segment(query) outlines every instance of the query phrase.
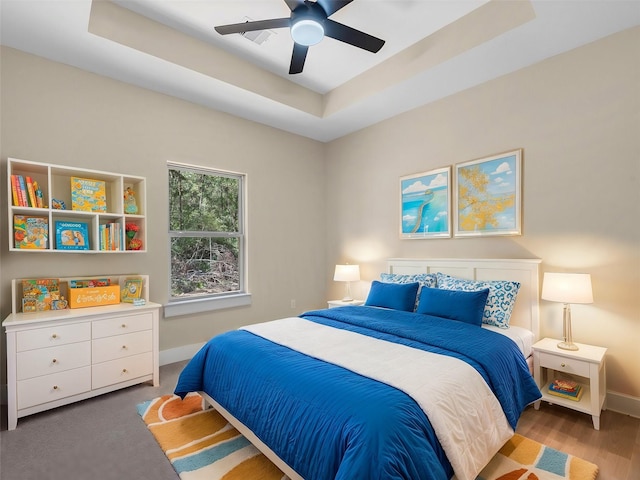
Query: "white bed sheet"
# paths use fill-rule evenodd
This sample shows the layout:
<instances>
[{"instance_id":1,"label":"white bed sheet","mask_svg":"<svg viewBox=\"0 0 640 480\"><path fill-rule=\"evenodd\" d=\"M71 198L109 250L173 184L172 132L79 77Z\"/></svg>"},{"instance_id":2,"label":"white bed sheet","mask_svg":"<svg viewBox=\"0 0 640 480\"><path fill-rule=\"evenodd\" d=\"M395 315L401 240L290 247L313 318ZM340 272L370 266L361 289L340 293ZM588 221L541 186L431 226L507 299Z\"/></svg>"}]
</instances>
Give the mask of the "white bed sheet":
<instances>
[{"instance_id":1,"label":"white bed sheet","mask_svg":"<svg viewBox=\"0 0 640 480\"><path fill-rule=\"evenodd\" d=\"M513 340L521 351L527 360L532 354L532 346L534 342L534 334L529 330L522 327L514 326L510 326L509 328L505 329L489 325L482 324L482 327L506 336Z\"/></svg>"}]
</instances>

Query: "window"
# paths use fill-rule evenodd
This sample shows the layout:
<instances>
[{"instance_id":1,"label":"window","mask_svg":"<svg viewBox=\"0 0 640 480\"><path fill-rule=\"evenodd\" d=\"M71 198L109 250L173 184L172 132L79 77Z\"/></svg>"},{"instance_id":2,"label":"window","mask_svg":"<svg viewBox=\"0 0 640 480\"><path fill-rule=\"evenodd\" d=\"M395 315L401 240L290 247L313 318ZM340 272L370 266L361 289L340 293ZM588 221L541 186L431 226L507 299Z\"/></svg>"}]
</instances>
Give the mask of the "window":
<instances>
[{"instance_id":1,"label":"window","mask_svg":"<svg viewBox=\"0 0 640 480\"><path fill-rule=\"evenodd\" d=\"M246 291L245 264L244 202L245 175L174 163L168 163L169 191L170 287L169 304L165 308L165 316L179 315L248 304L251 300Z\"/></svg>"}]
</instances>

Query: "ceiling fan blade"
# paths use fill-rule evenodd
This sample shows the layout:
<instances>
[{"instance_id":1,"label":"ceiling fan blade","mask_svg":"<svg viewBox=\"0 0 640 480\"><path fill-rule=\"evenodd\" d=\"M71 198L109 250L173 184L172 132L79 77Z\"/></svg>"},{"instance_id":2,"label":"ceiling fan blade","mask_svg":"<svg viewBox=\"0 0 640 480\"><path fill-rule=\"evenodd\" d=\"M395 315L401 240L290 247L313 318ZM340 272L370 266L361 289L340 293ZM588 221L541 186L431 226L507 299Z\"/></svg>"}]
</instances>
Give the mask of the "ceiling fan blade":
<instances>
[{"instance_id":1,"label":"ceiling fan blade","mask_svg":"<svg viewBox=\"0 0 640 480\"><path fill-rule=\"evenodd\" d=\"M337 11L341 9L353 1L354 0L316 0L322 7L326 13L327 17L331 15Z\"/></svg>"},{"instance_id":2,"label":"ceiling fan blade","mask_svg":"<svg viewBox=\"0 0 640 480\"><path fill-rule=\"evenodd\" d=\"M375 53L379 51L385 43L385 41L373 36L329 19L324 22L325 35L332 38Z\"/></svg>"},{"instance_id":3,"label":"ceiling fan blade","mask_svg":"<svg viewBox=\"0 0 640 480\"><path fill-rule=\"evenodd\" d=\"M219 34L224 35L259 30L264 30L288 27L290 26L290 17L285 18L271 19L266 20L246 22L219 26L214 27Z\"/></svg>"},{"instance_id":4,"label":"ceiling fan blade","mask_svg":"<svg viewBox=\"0 0 640 480\"><path fill-rule=\"evenodd\" d=\"M293 11L299 6L304 3L304 0L284 0L287 5L291 11Z\"/></svg>"},{"instance_id":5,"label":"ceiling fan blade","mask_svg":"<svg viewBox=\"0 0 640 480\"><path fill-rule=\"evenodd\" d=\"M308 50L308 46L301 45L296 43L294 45L290 67L289 74L294 74L301 73L303 69L307 54Z\"/></svg>"}]
</instances>

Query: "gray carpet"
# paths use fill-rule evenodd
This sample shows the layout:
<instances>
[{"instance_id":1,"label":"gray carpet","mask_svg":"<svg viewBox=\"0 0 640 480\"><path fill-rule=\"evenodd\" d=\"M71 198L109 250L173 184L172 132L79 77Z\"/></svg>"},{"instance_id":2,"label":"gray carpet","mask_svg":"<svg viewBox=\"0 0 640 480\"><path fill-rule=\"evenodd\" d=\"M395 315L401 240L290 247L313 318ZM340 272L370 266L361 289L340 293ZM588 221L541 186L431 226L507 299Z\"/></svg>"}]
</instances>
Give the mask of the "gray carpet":
<instances>
[{"instance_id":1,"label":"gray carpet","mask_svg":"<svg viewBox=\"0 0 640 480\"><path fill-rule=\"evenodd\" d=\"M160 387L155 387L145 384L131 387L77 403L19 419L17 430L6 431L6 406L2 411L2 430L0 434L0 480L127 480L131 479L176 480L178 476L137 413L136 404L172 392L179 374L186 362L181 362L160 367Z\"/></svg>"}]
</instances>

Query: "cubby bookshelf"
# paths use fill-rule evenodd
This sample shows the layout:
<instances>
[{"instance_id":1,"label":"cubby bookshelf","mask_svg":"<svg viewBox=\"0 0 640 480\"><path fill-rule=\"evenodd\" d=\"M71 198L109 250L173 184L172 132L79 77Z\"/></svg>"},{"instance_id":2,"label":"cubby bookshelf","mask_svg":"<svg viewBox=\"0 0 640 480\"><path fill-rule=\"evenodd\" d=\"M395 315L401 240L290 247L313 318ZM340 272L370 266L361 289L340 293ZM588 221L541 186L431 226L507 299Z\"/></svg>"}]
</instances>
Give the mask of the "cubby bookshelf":
<instances>
[{"instance_id":1,"label":"cubby bookshelf","mask_svg":"<svg viewBox=\"0 0 640 480\"><path fill-rule=\"evenodd\" d=\"M97 253L146 253L146 179L142 177L95 170L70 167L11 158L7 159L7 184L9 239L9 251L16 252ZM106 211L81 211L72 209L72 195L71 180L72 176L104 182L106 197ZM14 225L15 215L45 219L48 225L47 242L39 248L23 248L17 246ZM64 249L58 248L56 237L56 225L58 221L71 222L81 222L87 225L88 236L86 249ZM42 193L43 207L16 205L13 196L12 175L19 175L24 178L29 177L38 184ZM118 242L120 246L117 250L107 249L101 242L101 226L113 224L118 226L119 235ZM128 250L125 235L125 225L131 223L138 226L136 237L142 241L142 248L138 250ZM124 192L128 187L134 192L138 210L136 214L125 213ZM54 208L54 200L65 204L65 209Z\"/></svg>"}]
</instances>

